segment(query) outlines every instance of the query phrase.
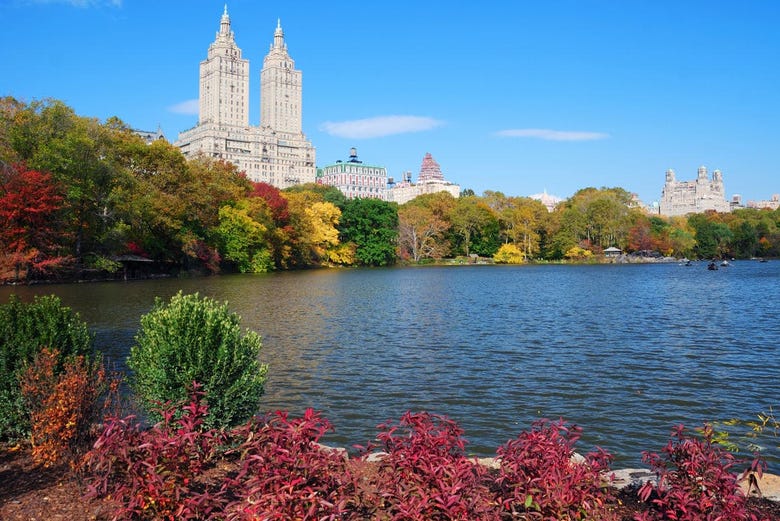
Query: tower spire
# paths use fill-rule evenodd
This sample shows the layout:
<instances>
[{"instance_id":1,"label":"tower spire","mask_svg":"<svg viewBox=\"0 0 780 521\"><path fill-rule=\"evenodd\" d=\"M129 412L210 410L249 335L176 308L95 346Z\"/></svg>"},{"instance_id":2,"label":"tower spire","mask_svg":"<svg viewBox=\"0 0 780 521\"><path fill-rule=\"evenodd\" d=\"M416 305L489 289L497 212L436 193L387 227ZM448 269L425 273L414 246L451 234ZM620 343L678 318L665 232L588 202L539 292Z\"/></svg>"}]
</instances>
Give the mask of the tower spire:
<instances>
[{"instance_id":1,"label":"tower spire","mask_svg":"<svg viewBox=\"0 0 780 521\"><path fill-rule=\"evenodd\" d=\"M281 26L280 17L277 20L277 26L274 33L274 41L271 49L284 49L285 47L284 38L284 34Z\"/></svg>"},{"instance_id":2,"label":"tower spire","mask_svg":"<svg viewBox=\"0 0 780 521\"><path fill-rule=\"evenodd\" d=\"M221 18L220 25L220 29L217 35L217 37L221 36L226 37L230 37L232 36L230 20L227 9L227 4L225 4L223 13Z\"/></svg>"}]
</instances>

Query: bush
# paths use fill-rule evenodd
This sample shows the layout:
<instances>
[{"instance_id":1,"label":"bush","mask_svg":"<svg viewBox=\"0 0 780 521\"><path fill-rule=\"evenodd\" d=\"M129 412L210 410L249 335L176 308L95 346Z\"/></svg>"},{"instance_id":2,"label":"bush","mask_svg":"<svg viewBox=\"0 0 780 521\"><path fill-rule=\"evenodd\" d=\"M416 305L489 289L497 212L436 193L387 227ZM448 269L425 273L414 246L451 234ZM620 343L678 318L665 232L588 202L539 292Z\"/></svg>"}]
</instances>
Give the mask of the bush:
<instances>
[{"instance_id":1,"label":"bush","mask_svg":"<svg viewBox=\"0 0 780 521\"><path fill-rule=\"evenodd\" d=\"M21 439L30 435L30 419L21 392L19 378L26 365L32 362L44 346L56 349L59 355L54 371L58 375L62 370L64 360L72 356L90 356L93 352L93 337L85 323L81 321L78 314L61 305L59 298L55 296L35 297L32 303L24 304L15 296L11 296L9 303L0 306L0 440L12 441Z\"/></svg>"},{"instance_id":2,"label":"bush","mask_svg":"<svg viewBox=\"0 0 780 521\"><path fill-rule=\"evenodd\" d=\"M611 456L601 450L589 454L581 461L574 461L574 446L580 437L581 429L576 426L569 426L562 420L555 422L540 420L533 424L530 432L524 432L498 449L500 464L500 474L496 481L499 488L499 496L506 513L528 519L555 519L576 520L597 519L606 520L616 518L607 509L607 504L611 498L602 481L602 473L608 470Z\"/></svg>"},{"instance_id":3,"label":"bush","mask_svg":"<svg viewBox=\"0 0 780 521\"><path fill-rule=\"evenodd\" d=\"M131 415L125 418L111 417L106 419L104 430L84 460L82 469L87 474L87 497L110 497L118 503L114 519L139 519L146 520L169 519L209 519L213 512L220 512L224 509L226 488L224 483L213 484L201 479L205 470L213 467L225 438L219 431L203 428L203 421L208 411L201 393L196 385L188 405L166 403L157 410L163 421L144 431Z\"/></svg>"},{"instance_id":4,"label":"bush","mask_svg":"<svg viewBox=\"0 0 780 521\"><path fill-rule=\"evenodd\" d=\"M179 403L186 401L188 387L194 382L202 383L209 410L205 423L209 427L226 427L241 424L257 412L266 377L267 366L259 362L261 343L259 335L249 330L242 336L238 316L228 310L227 303L220 304L211 299L195 295L184 295L180 292L165 305L158 297L152 310L141 318L141 326L127 364L133 370L132 385L143 406L154 422L161 419L157 406L168 401Z\"/></svg>"},{"instance_id":5,"label":"bush","mask_svg":"<svg viewBox=\"0 0 780 521\"><path fill-rule=\"evenodd\" d=\"M683 521L726 521L757 520L756 516L747 510L746 499L738 486L738 478L733 472L734 467L745 462L713 444L714 431L709 424L701 428L702 438L689 436L682 424L673 430L662 455L650 452L643 453L643 459L658 475L658 485L646 482L639 490L639 497L645 501L651 500L654 509L637 516L638 521L672 520ZM755 459L750 469L761 475L764 466L759 459Z\"/></svg>"},{"instance_id":6,"label":"bush","mask_svg":"<svg viewBox=\"0 0 780 521\"><path fill-rule=\"evenodd\" d=\"M507 243L502 245L493 257L494 262L500 264L522 264L525 259L523 252L513 243Z\"/></svg>"},{"instance_id":7,"label":"bush","mask_svg":"<svg viewBox=\"0 0 780 521\"><path fill-rule=\"evenodd\" d=\"M107 387L105 370L100 362L91 362L82 356L77 356L65 361L61 375L54 374L60 356L56 349L44 348L21 376L21 391L30 412L31 426L32 457L35 462L44 466L54 465L66 459L75 463L79 454L92 443L92 424L99 419L101 396Z\"/></svg>"},{"instance_id":8,"label":"bush","mask_svg":"<svg viewBox=\"0 0 780 521\"><path fill-rule=\"evenodd\" d=\"M278 412L232 432L232 436L242 442L235 451L240 453L239 472L226 483L234 499L226 507L227 519L237 520L349 519L354 509L350 509L355 490L354 483L349 474L345 454L322 446L318 443L324 433L332 429L331 423L310 408L302 418L289 418L287 412Z\"/></svg>"},{"instance_id":9,"label":"bush","mask_svg":"<svg viewBox=\"0 0 780 521\"><path fill-rule=\"evenodd\" d=\"M424 412L418 413L408 412L402 416L399 426L388 423L379 426L380 432L377 436L381 444L380 448L387 454L379 463L377 488L383 501L379 506L380 518L412 520L484 520L499 519L489 484L487 469L465 456L465 441L462 437L463 432L457 424L448 418Z\"/></svg>"}]
</instances>

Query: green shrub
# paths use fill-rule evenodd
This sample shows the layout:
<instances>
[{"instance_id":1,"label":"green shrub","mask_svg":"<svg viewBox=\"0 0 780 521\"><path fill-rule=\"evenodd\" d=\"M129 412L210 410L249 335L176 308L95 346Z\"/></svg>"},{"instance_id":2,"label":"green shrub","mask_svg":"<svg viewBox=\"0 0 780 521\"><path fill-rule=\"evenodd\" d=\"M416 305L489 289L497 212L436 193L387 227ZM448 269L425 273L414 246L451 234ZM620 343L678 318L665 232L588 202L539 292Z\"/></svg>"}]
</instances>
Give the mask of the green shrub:
<instances>
[{"instance_id":1,"label":"green shrub","mask_svg":"<svg viewBox=\"0 0 780 521\"><path fill-rule=\"evenodd\" d=\"M243 336L239 324L240 318L228 310L227 303L220 304L211 299L195 295L184 295L180 292L165 305L158 297L152 310L141 318L141 328L131 349L128 365L133 370L132 385L141 403L153 422L160 421L159 406L167 402L179 403L185 401L194 381L202 384L209 410L205 423L209 427L227 427L242 423L257 412L260 398L263 393L267 367L258 360L262 341L257 333L247 330Z\"/></svg>"},{"instance_id":2,"label":"green shrub","mask_svg":"<svg viewBox=\"0 0 780 521\"><path fill-rule=\"evenodd\" d=\"M25 367L34 360L44 347L51 347L59 352L58 372L62 370L63 361L69 357L81 355L88 356L93 353L93 337L85 323L80 320L79 315L67 307L62 306L58 297L53 296L35 297L32 303L22 303L17 296L11 296L8 303L0 306L0 440L9 441L17 440L28 436L30 432L30 418L22 396L19 378Z\"/></svg>"}]
</instances>

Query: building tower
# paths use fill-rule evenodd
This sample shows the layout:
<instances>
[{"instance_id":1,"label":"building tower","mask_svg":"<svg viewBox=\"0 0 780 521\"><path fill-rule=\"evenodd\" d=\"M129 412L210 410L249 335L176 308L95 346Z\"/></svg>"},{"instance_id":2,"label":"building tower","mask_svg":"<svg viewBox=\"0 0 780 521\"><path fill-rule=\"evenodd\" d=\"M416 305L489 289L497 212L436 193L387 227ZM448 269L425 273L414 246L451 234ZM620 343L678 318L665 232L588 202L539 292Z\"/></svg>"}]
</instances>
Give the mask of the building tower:
<instances>
[{"instance_id":1,"label":"building tower","mask_svg":"<svg viewBox=\"0 0 780 521\"><path fill-rule=\"evenodd\" d=\"M715 169L710 180L708 173L706 166L700 166L697 171L697 178L692 181L677 181L674 170L670 169L666 171L665 182L659 204L659 213L668 216L676 216L694 213L700 213L711 210L727 214L731 209L731 204L726 201L722 171Z\"/></svg>"},{"instance_id":2,"label":"building tower","mask_svg":"<svg viewBox=\"0 0 780 521\"><path fill-rule=\"evenodd\" d=\"M280 20L278 20L273 40L269 52L264 59L263 66L260 74L261 86L261 105L260 124L276 131L300 134L302 127L302 72L295 69L294 62L288 53Z\"/></svg>"},{"instance_id":3,"label":"building tower","mask_svg":"<svg viewBox=\"0 0 780 521\"><path fill-rule=\"evenodd\" d=\"M444 182L445 179L441 171L440 166L432 157L431 153L426 153L423 159L418 177L418 183L422 183L434 181L437 182Z\"/></svg>"},{"instance_id":4,"label":"building tower","mask_svg":"<svg viewBox=\"0 0 780 521\"><path fill-rule=\"evenodd\" d=\"M213 43L209 46L207 59L200 63L199 104L199 124L209 124L248 127L249 123L249 61L242 58L242 50L236 45L226 5L220 23L220 28Z\"/></svg>"},{"instance_id":5,"label":"building tower","mask_svg":"<svg viewBox=\"0 0 780 521\"><path fill-rule=\"evenodd\" d=\"M263 182L282 188L316 181L316 150L302 132L301 102L302 96L301 81L302 73L295 70L293 61L288 55L281 25L278 21L270 51L266 57L261 75L261 126L250 126L248 117L249 67L248 60L242 59L241 50L236 46L226 5L215 40L209 47L207 59L200 64L200 78L199 117L197 125L180 133L175 143L186 157L193 158L200 155L230 161L252 181Z\"/></svg>"}]
</instances>

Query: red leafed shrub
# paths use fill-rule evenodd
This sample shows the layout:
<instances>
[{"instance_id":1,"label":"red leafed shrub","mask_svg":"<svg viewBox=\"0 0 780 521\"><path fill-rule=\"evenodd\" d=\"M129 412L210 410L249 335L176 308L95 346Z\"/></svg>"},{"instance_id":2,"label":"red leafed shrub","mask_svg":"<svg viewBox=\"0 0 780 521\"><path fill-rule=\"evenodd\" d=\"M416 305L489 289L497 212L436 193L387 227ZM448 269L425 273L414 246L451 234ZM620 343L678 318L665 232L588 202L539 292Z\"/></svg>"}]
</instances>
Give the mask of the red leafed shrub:
<instances>
[{"instance_id":1,"label":"red leafed shrub","mask_svg":"<svg viewBox=\"0 0 780 521\"><path fill-rule=\"evenodd\" d=\"M746 498L741 492L733 467L746 462L737 459L730 453L713 444L713 430L711 425L705 425L701 430L701 438L689 436L683 426L679 425L672 431L670 440L660 454L644 451L643 458L659 476L658 485L647 482L639 489L639 496L644 501L652 500L653 509L636 516L637 521L666 520L689 521L717 521L757 520L755 514L749 512L746 506ZM762 461L755 459L750 469L760 475L764 467Z\"/></svg>"},{"instance_id":2,"label":"red leafed shrub","mask_svg":"<svg viewBox=\"0 0 780 521\"><path fill-rule=\"evenodd\" d=\"M445 417L424 412L416 413L406 412L396 426L389 422L379 426L380 432L377 437L380 442L380 448L387 454L378 463L377 486L382 502L377 508L381 519L414 520L484 520L499 519L499 513L489 485L487 469L465 455L465 441L462 437L463 432L455 422Z\"/></svg>"},{"instance_id":3,"label":"red leafed shrub","mask_svg":"<svg viewBox=\"0 0 780 521\"><path fill-rule=\"evenodd\" d=\"M574 447L581 434L581 428L567 425L564 421L539 420L533 424L530 432L524 432L498 449L500 469L496 483L501 503L506 513L528 519L560 520L614 519L607 506L611 498L602 481L602 473L608 471L612 456L601 450L586 455L582 461L573 461Z\"/></svg>"},{"instance_id":4,"label":"red leafed shrub","mask_svg":"<svg viewBox=\"0 0 780 521\"><path fill-rule=\"evenodd\" d=\"M73 459L90 441L90 428L99 411L99 398L105 388L106 374L102 364L89 362L82 355L65 360L61 373L57 368L62 362L59 350L44 348L22 374L20 378L21 391L30 412L32 439L32 457L36 463L48 466L56 464L67 458Z\"/></svg>"},{"instance_id":5,"label":"red leafed shrub","mask_svg":"<svg viewBox=\"0 0 780 521\"><path fill-rule=\"evenodd\" d=\"M104 430L84 460L89 497L110 497L118 503L115 519L204 519L224 508L225 485L213 486L198 480L204 470L211 464L224 440L219 431L201 429L208 410L199 387L195 386L188 404L180 409L167 403L159 409L164 420L147 430L143 430L133 417L107 419Z\"/></svg>"},{"instance_id":6,"label":"red leafed shrub","mask_svg":"<svg viewBox=\"0 0 780 521\"><path fill-rule=\"evenodd\" d=\"M244 520L345 519L348 501L353 494L352 482L348 477L346 456L342 453L324 447L318 443L322 436L332 428L330 422L311 409L307 409L302 418L290 418L286 412L277 412L262 420L255 420L245 426L234 430L231 436L243 442L231 452L240 453L240 465L237 475L229 481L229 487L234 500L226 507L227 519Z\"/></svg>"}]
</instances>

